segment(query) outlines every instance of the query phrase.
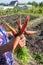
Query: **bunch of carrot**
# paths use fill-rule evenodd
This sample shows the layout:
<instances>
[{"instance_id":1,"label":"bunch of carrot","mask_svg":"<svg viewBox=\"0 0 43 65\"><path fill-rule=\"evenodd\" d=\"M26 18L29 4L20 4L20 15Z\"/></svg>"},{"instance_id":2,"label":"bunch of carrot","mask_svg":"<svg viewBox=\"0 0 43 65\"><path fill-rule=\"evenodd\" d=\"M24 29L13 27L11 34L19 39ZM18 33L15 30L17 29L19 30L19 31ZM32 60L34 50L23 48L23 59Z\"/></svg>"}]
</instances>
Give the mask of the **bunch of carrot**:
<instances>
[{"instance_id":1,"label":"bunch of carrot","mask_svg":"<svg viewBox=\"0 0 43 65\"><path fill-rule=\"evenodd\" d=\"M15 31L17 30L13 28L9 25L9 22L8 24L4 18L3 20L6 25L12 32L15 36L19 35L18 36L22 34L27 34L27 35L31 34L29 35L36 33L36 31L27 31L27 29L26 28L28 23L30 19L30 16L27 16L27 17L24 24L22 26L21 23L21 17L19 17L18 22L18 26L19 32Z\"/></svg>"},{"instance_id":2,"label":"bunch of carrot","mask_svg":"<svg viewBox=\"0 0 43 65\"><path fill-rule=\"evenodd\" d=\"M28 21L30 20L30 16L27 16L26 20L25 21L23 25L21 24L21 17L19 17L19 19L18 19L18 29L19 29L19 32L16 31L16 29L14 29L9 25L10 24L5 21L5 19L2 20L4 21L7 26L12 31L13 35L17 36L17 35L20 36L22 34L30 35L36 33L36 31L27 31L26 27L27 27ZM23 63L24 62L24 63L28 61L28 59L27 58L30 57L31 55L28 55L28 53L26 49L27 49L26 47L22 48L20 51L18 50L16 51L16 54L19 57L19 59L21 59ZM25 52L24 50L26 50ZM21 52L23 52L21 53ZM22 57L24 57L22 58ZM16 45L15 45L16 46ZM19 52L18 52L19 51ZM17 53L18 52L18 53ZM26 60L25 59L26 59ZM25 61L25 62L24 61Z\"/></svg>"}]
</instances>

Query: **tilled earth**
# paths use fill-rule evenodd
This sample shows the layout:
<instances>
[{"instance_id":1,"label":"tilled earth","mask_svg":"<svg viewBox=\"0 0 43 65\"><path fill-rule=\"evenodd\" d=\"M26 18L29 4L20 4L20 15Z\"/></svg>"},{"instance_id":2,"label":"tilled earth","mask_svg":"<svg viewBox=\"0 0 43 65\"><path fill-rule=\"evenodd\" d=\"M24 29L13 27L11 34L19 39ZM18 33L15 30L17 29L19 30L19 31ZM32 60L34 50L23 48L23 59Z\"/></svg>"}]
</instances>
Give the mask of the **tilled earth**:
<instances>
[{"instance_id":1,"label":"tilled earth","mask_svg":"<svg viewBox=\"0 0 43 65\"><path fill-rule=\"evenodd\" d=\"M30 51L30 53L38 52L42 54L43 56L43 22L40 23L36 26L31 28L30 30L37 30L35 31L39 30L39 32L37 34L26 36L27 39L26 44L27 47ZM13 16L8 16L4 17L6 20L7 21L11 24L9 25L15 26L16 29L17 25L19 15L11 15ZM37 61L33 60L31 62L26 65L41 65L36 63L38 62ZM16 62L15 60L15 65L21 65L17 59L18 58L15 58ZM37 17L31 16L31 19L29 20L33 20L39 18ZM24 19L22 21L25 21L26 16L22 15L22 19ZM5 24L4 27L6 28ZM42 19L42 21L43 21L43 20ZM1 21L0 20L0 22L1 22ZM22 22L22 23L23 23L24 22ZM4 23L3 22L3 24L4 24Z\"/></svg>"}]
</instances>

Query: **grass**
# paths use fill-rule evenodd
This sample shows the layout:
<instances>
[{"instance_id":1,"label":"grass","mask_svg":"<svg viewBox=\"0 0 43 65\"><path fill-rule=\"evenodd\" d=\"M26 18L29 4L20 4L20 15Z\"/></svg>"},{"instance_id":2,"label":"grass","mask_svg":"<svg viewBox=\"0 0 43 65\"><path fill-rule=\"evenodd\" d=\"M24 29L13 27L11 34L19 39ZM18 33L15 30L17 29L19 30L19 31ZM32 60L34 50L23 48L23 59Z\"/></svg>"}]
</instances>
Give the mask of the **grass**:
<instances>
[{"instance_id":1,"label":"grass","mask_svg":"<svg viewBox=\"0 0 43 65\"><path fill-rule=\"evenodd\" d=\"M17 8L16 7L12 9L0 10L0 16L6 15L10 15L14 14L12 15L17 14L21 14L28 15L39 16L43 16L43 6L42 8L40 7L28 8L25 9Z\"/></svg>"}]
</instances>

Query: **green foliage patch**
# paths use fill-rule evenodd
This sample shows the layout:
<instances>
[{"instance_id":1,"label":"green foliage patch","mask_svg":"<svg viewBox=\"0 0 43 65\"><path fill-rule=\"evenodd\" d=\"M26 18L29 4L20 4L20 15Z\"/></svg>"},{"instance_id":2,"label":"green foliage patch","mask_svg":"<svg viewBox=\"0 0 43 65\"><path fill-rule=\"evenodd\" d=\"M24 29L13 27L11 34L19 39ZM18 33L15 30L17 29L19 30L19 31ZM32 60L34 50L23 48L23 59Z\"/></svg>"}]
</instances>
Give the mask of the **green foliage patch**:
<instances>
[{"instance_id":1,"label":"green foliage patch","mask_svg":"<svg viewBox=\"0 0 43 65\"><path fill-rule=\"evenodd\" d=\"M43 64L43 55L37 52L36 52L34 53L33 54L33 58L39 63Z\"/></svg>"},{"instance_id":2,"label":"green foliage patch","mask_svg":"<svg viewBox=\"0 0 43 65\"><path fill-rule=\"evenodd\" d=\"M38 15L41 14L42 16L43 12L43 7L39 7L38 5L38 7L26 8L20 8L14 7L13 9L1 10L0 11L0 16L5 15L18 14L25 14L36 15L34 14Z\"/></svg>"},{"instance_id":3,"label":"green foliage patch","mask_svg":"<svg viewBox=\"0 0 43 65\"><path fill-rule=\"evenodd\" d=\"M31 55L28 51L25 45L23 48L16 49L14 54L16 55L19 60L21 60L22 64L25 64L30 61L32 57L31 56Z\"/></svg>"}]
</instances>

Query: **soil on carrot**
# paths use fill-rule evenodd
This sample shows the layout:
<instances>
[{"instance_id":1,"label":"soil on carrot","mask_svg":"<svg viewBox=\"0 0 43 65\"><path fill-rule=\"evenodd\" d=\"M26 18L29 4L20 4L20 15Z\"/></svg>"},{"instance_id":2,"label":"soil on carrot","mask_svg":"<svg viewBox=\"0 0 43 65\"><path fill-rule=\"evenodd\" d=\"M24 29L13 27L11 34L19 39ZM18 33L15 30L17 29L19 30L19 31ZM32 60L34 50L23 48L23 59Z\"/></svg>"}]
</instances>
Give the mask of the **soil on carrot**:
<instances>
[{"instance_id":1,"label":"soil on carrot","mask_svg":"<svg viewBox=\"0 0 43 65\"><path fill-rule=\"evenodd\" d=\"M34 54L35 55L35 53L38 53L42 55L43 58L43 19L40 21L40 23L30 28L29 30L34 30L39 32L37 32L37 34L34 34L34 35L26 35L26 38L27 38L26 45L32 55ZM15 26L15 29L17 27L18 17L19 17L19 15L12 15L12 16L4 17L6 19L6 21L8 21L10 23L10 25L12 25L14 27ZM42 61L42 63L40 63L41 61L39 62L38 61L37 58L35 57L36 58L30 61L30 63L27 63L26 65L43 65L43 61ZM21 62L15 57L15 65L21 65ZM32 20L36 20L38 23L37 18L40 18L36 16L31 16L31 19L30 20L32 22ZM22 16L22 20L23 22L22 23L24 23L26 16L25 15L21 15ZM6 30L7 29L3 22L3 24ZM34 24L34 22L33 23ZM37 54L36 54L37 55ZM43 60L43 59L42 60Z\"/></svg>"}]
</instances>

